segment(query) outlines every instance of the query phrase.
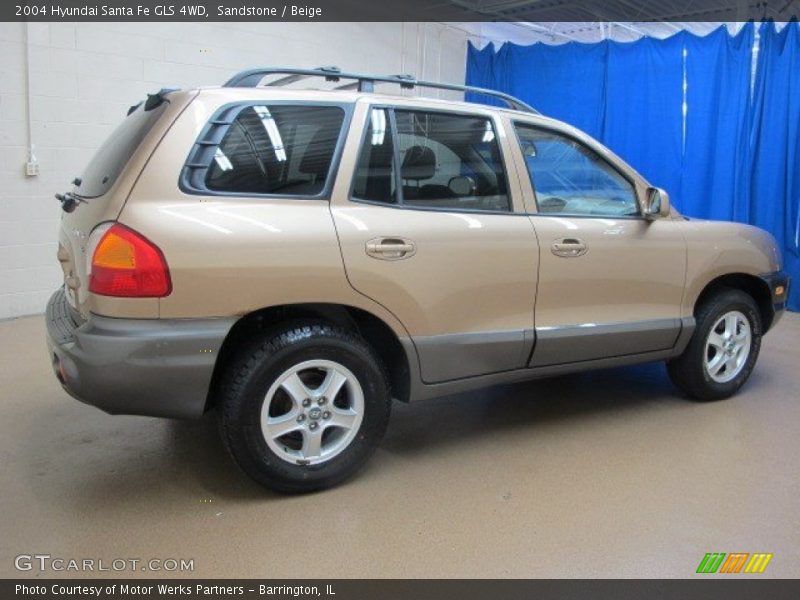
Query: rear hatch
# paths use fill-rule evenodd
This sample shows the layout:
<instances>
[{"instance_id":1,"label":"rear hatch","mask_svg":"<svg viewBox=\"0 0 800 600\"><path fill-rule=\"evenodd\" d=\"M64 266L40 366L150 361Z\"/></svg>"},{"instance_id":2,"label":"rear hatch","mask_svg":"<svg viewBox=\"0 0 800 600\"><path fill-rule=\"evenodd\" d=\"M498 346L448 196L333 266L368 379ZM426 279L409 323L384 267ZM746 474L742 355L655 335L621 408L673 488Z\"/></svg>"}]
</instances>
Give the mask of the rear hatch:
<instances>
[{"instance_id":1,"label":"rear hatch","mask_svg":"<svg viewBox=\"0 0 800 600\"><path fill-rule=\"evenodd\" d=\"M59 236L58 258L64 273L64 283L68 302L85 317L89 314L87 305L90 264L94 247L103 233L118 216L139 174L166 131L195 95L197 91L187 92L161 90L158 94L149 95L148 99L131 108L127 116L97 151L82 174L72 182L73 188L63 195L57 195L64 209Z\"/></svg>"}]
</instances>

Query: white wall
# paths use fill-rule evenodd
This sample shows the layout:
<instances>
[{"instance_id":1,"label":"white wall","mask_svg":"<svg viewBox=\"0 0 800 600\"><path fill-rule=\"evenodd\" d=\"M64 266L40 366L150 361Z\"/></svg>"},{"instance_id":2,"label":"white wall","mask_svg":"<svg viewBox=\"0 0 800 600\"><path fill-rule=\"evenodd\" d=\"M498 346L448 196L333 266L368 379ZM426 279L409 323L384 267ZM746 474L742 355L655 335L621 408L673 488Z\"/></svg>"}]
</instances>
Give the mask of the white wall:
<instances>
[{"instance_id":1,"label":"white wall","mask_svg":"<svg viewBox=\"0 0 800 600\"><path fill-rule=\"evenodd\" d=\"M307 66L336 65L344 69L381 73L411 72L422 78L464 83L466 40L470 29L477 31L480 26L406 23L302 23L280 24L258 23L147 23L56 23L48 24L0 23L0 250L0 319L43 311L48 295L60 284L61 274L55 255L60 207L52 194L67 190L73 177L79 175L88 159L129 107L150 92L165 86L219 85L238 70L256 66ZM29 142L33 142L41 173L35 177L25 176Z\"/></svg>"}]
</instances>

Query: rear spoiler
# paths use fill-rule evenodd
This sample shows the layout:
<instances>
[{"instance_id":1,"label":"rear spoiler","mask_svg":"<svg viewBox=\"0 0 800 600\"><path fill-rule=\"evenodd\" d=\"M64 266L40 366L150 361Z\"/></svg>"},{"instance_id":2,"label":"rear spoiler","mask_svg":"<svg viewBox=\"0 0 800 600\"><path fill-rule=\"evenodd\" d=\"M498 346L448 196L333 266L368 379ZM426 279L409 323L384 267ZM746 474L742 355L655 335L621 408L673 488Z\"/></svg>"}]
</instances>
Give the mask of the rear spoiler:
<instances>
[{"instance_id":1,"label":"rear spoiler","mask_svg":"<svg viewBox=\"0 0 800 600\"><path fill-rule=\"evenodd\" d=\"M144 110L148 111L156 108L166 101L166 96L170 93L178 91L178 88L164 88L153 94L147 94L147 99L131 106L128 110L126 116L128 116L136 110L144 103Z\"/></svg>"}]
</instances>

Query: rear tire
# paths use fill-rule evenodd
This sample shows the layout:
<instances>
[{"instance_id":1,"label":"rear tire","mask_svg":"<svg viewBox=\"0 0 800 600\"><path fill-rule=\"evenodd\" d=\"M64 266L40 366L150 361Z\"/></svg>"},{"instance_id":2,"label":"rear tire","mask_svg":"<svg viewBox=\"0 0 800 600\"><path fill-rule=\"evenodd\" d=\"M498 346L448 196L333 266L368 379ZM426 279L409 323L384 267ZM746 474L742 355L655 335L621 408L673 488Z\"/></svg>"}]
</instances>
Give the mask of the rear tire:
<instances>
[{"instance_id":1,"label":"rear tire","mask_svg":"<svg viewBox=\"0 0 800 600\"><path fill-rule=\"evenodd\" d=\"M222 382L221 423L222 438L234 460L245 473L262 485L276 491L287 493L309 492L333 486L353 475L366 461L379 443L387 427L391 408L390 388L383 367L371 347L353 332L322 322L290 326L267 335L261 342L244 351L234 360Z\"/></svg>"},{"instance_id":2,"label":"rear tire","mask_svg":"<svg viewBox=\"0 0 800 600\"><path fill-rule=\"evenodd\" d=\"M722 288L718 292L701 304L696 311L696 327L688 346L681 355L667 363L668 374L675 385L693 399L701 401L717 400L730 397L747 381L755 365L759 354L763 329L759 310L751 296L739 290L731 288Z\"/></svg>"}]
</instances>

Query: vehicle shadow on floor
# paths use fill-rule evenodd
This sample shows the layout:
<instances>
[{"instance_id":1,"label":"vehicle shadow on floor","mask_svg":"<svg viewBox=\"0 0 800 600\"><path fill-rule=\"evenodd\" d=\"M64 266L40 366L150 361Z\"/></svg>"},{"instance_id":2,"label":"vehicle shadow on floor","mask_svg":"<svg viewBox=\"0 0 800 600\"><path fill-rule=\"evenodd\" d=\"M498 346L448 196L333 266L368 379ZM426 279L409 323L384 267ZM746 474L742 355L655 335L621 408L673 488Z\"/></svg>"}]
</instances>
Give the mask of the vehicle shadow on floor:
<instances>
[{"instance_id":1,"label":"vehicle shadow on floor","mask_svg":"<svg viewBox=\"0 0 800 600\"><path fill-rule=\"evenodd\" d=\"M33 458L28 466L30 482L52 498L68 497L80 505L119 507L157 498L159 503L183 503L186 497L204 496L246 503L285 498L260 487L240 471L221 444L215 413L197 421L168 421L130 417L112 417L95 412L82 421L74 412L95 410L77 405L64 405L64 418L77 421L75 440L45 440L47 466ZM413 404L395 403L389 429L378 451L357 477L361 486L386 468L392 456L419 460L463 446L467 450L490 436L508 435L520 430L533 437L556 425L569 426L570 421L598 418L622 418L627 411L690 410L698 405L681 396L667 378L663 364L656 363L505 385ZM757 388L769 374L755 372L747 388ZM72 479L58 476L60 462L69 462ZM77 469L74 464L87 455L79 446L88 445L90 459Z\"/></svg>"},{"instance_id":2,"label":"vehicle shadow on floor","mask_svg":"<svg viewBox=\"0 0 800 600\"><path fill-rule=\"evenodd\" d=\"M532 434L561 422L635 408L640 409L652 405L663 408L665 404L685 405L688 401L669 381L663 363L640 365L567 375L483 389L417 404L402 405L396 403L391 425L381 447L392 452L409 455L436 451L437 447L474 442L483 437L525 429Z\"/></svg>"},{"instance_id":3,"label":"vehicle shadow on floor","mask_svg":"<svg viewBox=\"0 0 800 600\"><path fill-rule=\"evenodd\" d=\"M673 404L678 409L692 404L671 385L661 362L580 374L575 374L494 387L423 402L408 404L395 402L389 428L379 450L358 476L361 480L370 478L370 473L383 468L382 453L417 459L453 446L474 446L481 438L509 433L513 430L524 430L532 435L557 423L632 409L646 410L649 404L656 411ZM272 497L271 493L250 482L237 468L222 446L213 414L199 422L172 422L171 429L177 461L181 456L198 465L197 475L210 490L225 497L246 499Z\"/></svg>"}]
</instances>

